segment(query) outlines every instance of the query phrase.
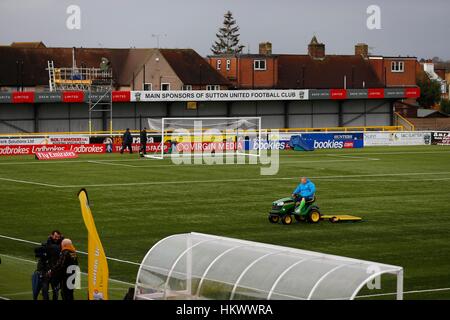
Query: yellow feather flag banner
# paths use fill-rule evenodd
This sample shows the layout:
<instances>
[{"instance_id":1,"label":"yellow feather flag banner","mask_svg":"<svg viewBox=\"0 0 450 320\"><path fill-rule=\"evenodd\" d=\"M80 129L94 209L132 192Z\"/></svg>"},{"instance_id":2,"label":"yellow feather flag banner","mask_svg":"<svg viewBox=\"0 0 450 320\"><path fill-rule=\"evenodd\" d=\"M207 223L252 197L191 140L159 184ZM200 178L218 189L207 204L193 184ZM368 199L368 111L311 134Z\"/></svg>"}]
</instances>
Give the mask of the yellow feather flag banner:
<instances>
[{"instance_id":1,"label":"yellow feather flag banner","mask_svg":"<svg viewBox=\"0 0 450 320\"><path fill-rule=\"evenodd\" d=\"M108 266L105 253L98 234L97 231L89 204L88 196L85 189L81 189L78 194L78 197L80 202L83 219L88 232L88 292L89 300L108 300L108 283L109 275Z\"/></svg>"}]
</instances>

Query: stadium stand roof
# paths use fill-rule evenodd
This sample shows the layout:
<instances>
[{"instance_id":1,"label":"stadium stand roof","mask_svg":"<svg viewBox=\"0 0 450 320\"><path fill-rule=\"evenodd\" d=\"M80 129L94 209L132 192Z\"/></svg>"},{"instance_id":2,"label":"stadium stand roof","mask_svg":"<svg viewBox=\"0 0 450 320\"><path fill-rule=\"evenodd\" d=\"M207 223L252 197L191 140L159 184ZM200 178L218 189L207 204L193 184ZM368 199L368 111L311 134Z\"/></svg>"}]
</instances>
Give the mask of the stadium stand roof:
<instances>
[{"instance_id":1,"label":"stadium stand roof","mask_svg":"<svg viewBox=\"0 0 450 320\"><path fill-rule=\"evenodd\" d=\"M260 299L354 299L364 285L383 274L394 274L397 278L397 299L403 299L403 271L402 267L284 247L197 233L189 233L170 236L161 240L150 249L141 264L136 281L135 299L219 299L223 300Z\"/></svg>"}]
</instances>

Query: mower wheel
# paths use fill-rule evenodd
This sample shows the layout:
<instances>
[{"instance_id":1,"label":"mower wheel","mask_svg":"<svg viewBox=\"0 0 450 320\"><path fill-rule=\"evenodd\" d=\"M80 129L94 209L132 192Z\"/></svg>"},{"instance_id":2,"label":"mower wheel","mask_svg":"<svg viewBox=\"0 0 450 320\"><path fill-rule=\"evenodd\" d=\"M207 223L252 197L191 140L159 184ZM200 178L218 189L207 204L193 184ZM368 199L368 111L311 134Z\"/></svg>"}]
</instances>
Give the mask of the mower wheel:
<instances>
[{"instance_id":1,"label":"mower wheel","mask_svg":"<svg viewBox=\"0 0 450 320\"><path fill-rule=\"evenodd\" d=\"M311 223L318 223L320 220L320 212L317 210L313 209L309 212L308 217L308 221Z\"/></svg>"},{"instance_id":2,"label":"mower wheel","mask_svg":"<svg viewBox=\"0 0 450 320\"><path fill-rule=\"evenodd\" d=\"M269 221L274 224L276 224L280 221L280 217L277 215L269 215Z\"/></svg>"},{"instance_id":3,"label":"mower wheel","mask_svg":"<svg viewBox=\"0 0 450 320\"><path fill-rule=\"evenodd\" d=\"M293 220L291 215L287 214L288 215L284 215L282 218L282 222L284 225L288 225L292 224Z\"/></svg>"}]
</instances>

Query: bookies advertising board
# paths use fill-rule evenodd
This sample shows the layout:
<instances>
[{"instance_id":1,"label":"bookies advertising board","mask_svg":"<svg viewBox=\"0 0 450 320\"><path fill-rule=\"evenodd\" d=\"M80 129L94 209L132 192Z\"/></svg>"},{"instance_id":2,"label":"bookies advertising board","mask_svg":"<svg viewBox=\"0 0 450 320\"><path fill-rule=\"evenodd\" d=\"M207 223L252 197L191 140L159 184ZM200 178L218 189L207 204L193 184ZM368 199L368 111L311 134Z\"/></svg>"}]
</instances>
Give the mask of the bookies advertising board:
<instances>
[{"instance_id":1,"label":"bookies advertising board","mask_svg":"<svg viewBox=\"0 0 450 320\"><path fill-rule=\"evenodd\" d=\"M364 148L364 137L363 133L299 133L294 135L300 137L298 138L308 143L312 149L333 149L356 148ZM293 134L283 135L274 135L269 137L269 141L262 141L258 143L258 141L252 141L249 146L254 149L276 149L283 150L290 149L289 141ZM289 140L283 140L289 138Z\"/></svg>"},{"instance_id":2,"label":"bookies advertising board","mask_svg":"<svg viewBox=\"0 0 450 320\"><path fill-rule=\"evenodd\" d=\"M302 134L298 134L301 140L310 141L314 149L333 149L356 148L364 148L364 137L363 133L306 133Z\"/></svg>"}]
</instances>

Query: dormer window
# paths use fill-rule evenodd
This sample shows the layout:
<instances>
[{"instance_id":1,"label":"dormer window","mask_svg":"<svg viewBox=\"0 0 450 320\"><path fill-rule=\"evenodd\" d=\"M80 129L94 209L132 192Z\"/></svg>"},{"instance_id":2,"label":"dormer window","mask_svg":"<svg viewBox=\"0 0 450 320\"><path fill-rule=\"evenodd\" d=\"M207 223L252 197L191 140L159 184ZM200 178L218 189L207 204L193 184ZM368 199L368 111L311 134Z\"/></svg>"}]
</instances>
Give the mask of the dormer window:
<instances>
[{"instance_id":1,"label":"dormer window","mask_svg":"<svg viewBox=\"0 0 450 320\"><path fill-rule=\"evenodd\" d=\"M261 70L266 70L266 60L254 60L254 70L258 70L263 71Z\"/></svg>"},{"instance_id":2,"label":"dormer window","mask_svg":"<svg viewBox=\"0 0 450 320\"><path fill-rule=\"evenodd\" d=\"M404 72L404 61L392 61L391 64L391 71L394 72Z\"/></svg>"}]
</instances>

